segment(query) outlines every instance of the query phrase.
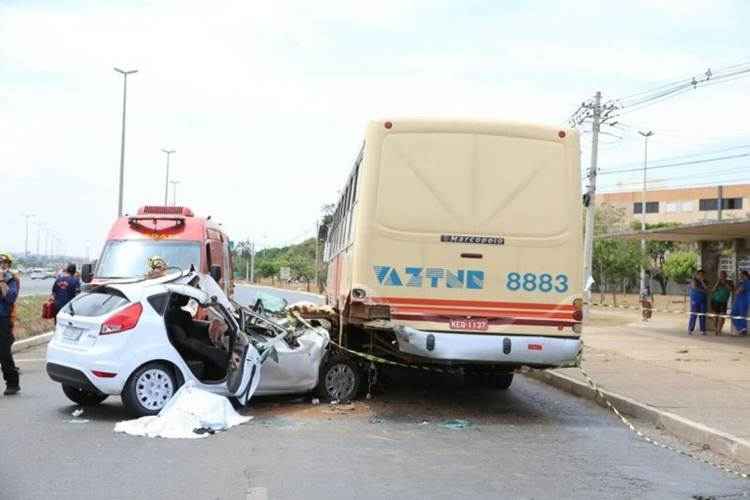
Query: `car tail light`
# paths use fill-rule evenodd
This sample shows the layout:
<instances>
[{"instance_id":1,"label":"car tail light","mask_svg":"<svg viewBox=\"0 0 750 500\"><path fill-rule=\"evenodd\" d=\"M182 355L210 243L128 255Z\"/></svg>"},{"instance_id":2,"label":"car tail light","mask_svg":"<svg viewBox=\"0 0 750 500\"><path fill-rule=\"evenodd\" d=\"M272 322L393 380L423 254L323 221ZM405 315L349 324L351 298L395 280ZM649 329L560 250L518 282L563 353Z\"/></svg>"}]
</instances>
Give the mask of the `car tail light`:
<instances>
[{"instance_id":1,"label":"car tail light","mask_svg":"<svg viewBox=\"0 0 750 500\"><path fill-rule=\"evenodd\" d=\"M583 304L583 300L579 298L578 298L573 301L574 312L573 313L573 318L577 321L582 321L583 317L583 310L582 312Z\"/></svg>"},{"instance_id":2,"label":"car tail light","mask_svg":"<svg viewBox=\"0 0 750 500\"><path fill-rule=\"evenodd\" d=\"M118 333L132 329L136 326L142 313L143 308L140 303L134 303L107 319L101 326L100 334L103 335Z\"/></svg>"}]
</instances>

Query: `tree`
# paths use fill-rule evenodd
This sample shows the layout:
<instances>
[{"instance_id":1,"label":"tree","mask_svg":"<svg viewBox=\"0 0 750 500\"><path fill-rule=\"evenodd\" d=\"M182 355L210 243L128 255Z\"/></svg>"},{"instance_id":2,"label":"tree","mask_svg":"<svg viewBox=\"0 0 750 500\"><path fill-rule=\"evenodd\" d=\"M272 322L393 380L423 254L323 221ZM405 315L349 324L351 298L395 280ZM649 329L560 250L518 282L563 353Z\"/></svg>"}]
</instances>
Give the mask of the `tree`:
<instances>
[{"instance_id":1,"label":"tree","mask_svg":"<svg viewBox=\"0 0 750 500\"><path fill-rule=\"evenodd\" d=\"M698 254L691 251L678 251L670 254L666 259L663 268L664 272L669 279L681 284L687 283L696 271L697 267Z\"/></svg>"},{"instance_id":2,"label":"tree","mask_svg":"<svg viewBox=\"0 0 750 500\"><path fill-rule=\"evenodd\" d=\"M634 283L637 279L639 268L643 258L638 242L613 239L605 237L611 234L624 231L628 229L626 220L625 209L606 204L597 209L595 220L595 236L593 254L593 275L598 289L602 294L608 288L613 294L613 300L617 301L615 294L618 289L625 291L630 283Z\"/></svg>"},{"instance_id":3,"label":"tree","mask_svg":"<svg viewBox=\"0 0 750 500\"><path fill-rule=\"evenodd\" d=\"M667 294L667 286L669 279L664 272L663 268L667 255L676 249L676 243L672 241L646 241L646 255L644 259L644 267L648 275L659 283L663 295ZM678 227L680 223L675 223L665 222L667 223L646 224L646 230ZM635 230L640 230L641 226L639 221L633 221L631 227Z\"/></svg>"}]
</instances>

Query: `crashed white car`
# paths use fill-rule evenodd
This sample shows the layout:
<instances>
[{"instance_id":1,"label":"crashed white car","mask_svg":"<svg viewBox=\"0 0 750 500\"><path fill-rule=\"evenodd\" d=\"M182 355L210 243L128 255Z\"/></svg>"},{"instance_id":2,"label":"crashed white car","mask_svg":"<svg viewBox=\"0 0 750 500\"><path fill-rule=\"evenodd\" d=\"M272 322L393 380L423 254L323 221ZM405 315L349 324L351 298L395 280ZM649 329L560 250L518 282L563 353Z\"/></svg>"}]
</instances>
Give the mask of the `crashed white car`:
<instances>
[{"instance_id":1,"label":"crashed white car","mask_svg":"<svg viewBox=\"0 0 750 500\"><path fill-rule=\"evenodd\" d=\"M324 397L344 400L353 398L359 389L361 377L356 364L336 358L326 363L329 335L325 328L291 320L277 321L230 302L211 276L190 272L179 272L155 279L100 285L78 296L58 313L56 330L47 350L47 372L51 379L62 384L62 390L69 399L81 405L96 405L111 395L121 395L124 406L135 415L153 415L159 412L182 384L190 380L199 388L215 393L236 398L242 405L254 394L262 395L300 393L316 390Z\"/></svg>"}]
</instances>

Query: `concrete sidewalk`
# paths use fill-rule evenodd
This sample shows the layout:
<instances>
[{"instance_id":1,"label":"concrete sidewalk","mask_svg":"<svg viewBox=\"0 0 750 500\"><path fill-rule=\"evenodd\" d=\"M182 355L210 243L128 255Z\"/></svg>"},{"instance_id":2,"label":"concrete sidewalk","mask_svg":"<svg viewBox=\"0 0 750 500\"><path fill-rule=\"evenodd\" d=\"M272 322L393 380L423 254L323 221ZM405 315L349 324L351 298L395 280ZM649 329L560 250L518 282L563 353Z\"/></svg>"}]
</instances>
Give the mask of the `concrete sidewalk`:
<instances>
[{"instance_id":1,"label":"concrete sidewalk","mask_svg":"<svg viewBox=\"0 0 750 500\"><path fill-rule=\"evenodd\" d=\"M583 367L603 389L629 398L659 410L671 413L744 440L750 440L750 338L731 336L687 336L686 318L663 316L642 323L636 314L616 311L593 311L590 324L583 329L585 345ZM584 381L583 375L576 369L554 370L577 380Z\"/></svg>"}]
</instances>

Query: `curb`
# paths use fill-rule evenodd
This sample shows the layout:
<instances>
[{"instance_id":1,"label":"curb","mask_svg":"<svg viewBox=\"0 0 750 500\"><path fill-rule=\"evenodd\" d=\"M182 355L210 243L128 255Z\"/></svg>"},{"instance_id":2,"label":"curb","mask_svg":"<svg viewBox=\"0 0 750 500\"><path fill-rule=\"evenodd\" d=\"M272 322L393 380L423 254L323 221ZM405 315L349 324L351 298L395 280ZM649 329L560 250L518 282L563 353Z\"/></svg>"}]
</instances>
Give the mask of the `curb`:
<instances>
[{"instance_id":1,"label":"curb","mask_svg":"<svg viewBox=\"0 0 750 500\"><path fill-rule=\"evenodd\" d=\"M45 344L49 342L54 333L55 332L49 332L44 334L34 336L29 338L14 342L11 348L11 352L15 353L30 349L37 346Z\"/></svg>"},{"instance_id":2,"label":"curb","mask_svg":"<svg viewBox=\"0 0 750 500\"><path fill-rule=\"evenodd\" d=\"M736 459L746 464L750 464L750 441L743 439L669 412L663 411L648 405L618 394L602 390L606 398L623 414L644 420L694 444L707 447L716 452ZM548 384L556 388L572 394L595 402L599 405L606 408L606 404L588 384L579 381L568 376L550 371L533 371L525 374L528 377Z\"/></svg>"}]
</instances>

